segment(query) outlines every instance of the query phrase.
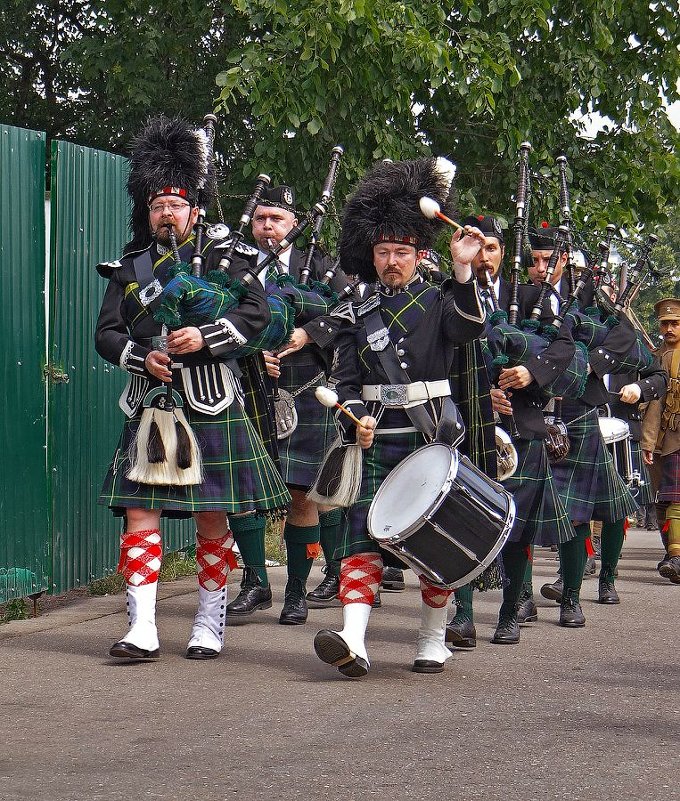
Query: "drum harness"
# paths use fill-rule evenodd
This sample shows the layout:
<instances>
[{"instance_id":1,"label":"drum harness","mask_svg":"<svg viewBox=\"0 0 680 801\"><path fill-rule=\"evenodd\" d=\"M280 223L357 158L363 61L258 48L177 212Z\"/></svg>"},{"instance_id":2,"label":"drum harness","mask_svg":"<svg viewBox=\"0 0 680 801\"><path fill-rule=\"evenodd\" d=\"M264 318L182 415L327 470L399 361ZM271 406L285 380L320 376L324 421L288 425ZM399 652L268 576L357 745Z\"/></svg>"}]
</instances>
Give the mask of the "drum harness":
<instances>
[{"instance_id":1,"label":"drum harness","mask_svg":"<svg viewBox=\"0 0 680 801\"><path fill-rule=\"evenodd\" d=\"M394 389L400 388L413 383L407 373L401 366L394 346L390 339L388 330L384 323L379 311L380 301L379 295L375 295L364 306L364 314L360 308L358 313L363 319L370 348L377 356ZM455 448L462 440L465 430L459 411L450 396L443 396L440 420L436 424L423 405L402 407L415 427L430 441L437 441ZM402 404L394 404L395 407Z\"/></svg>"}]
</instances>

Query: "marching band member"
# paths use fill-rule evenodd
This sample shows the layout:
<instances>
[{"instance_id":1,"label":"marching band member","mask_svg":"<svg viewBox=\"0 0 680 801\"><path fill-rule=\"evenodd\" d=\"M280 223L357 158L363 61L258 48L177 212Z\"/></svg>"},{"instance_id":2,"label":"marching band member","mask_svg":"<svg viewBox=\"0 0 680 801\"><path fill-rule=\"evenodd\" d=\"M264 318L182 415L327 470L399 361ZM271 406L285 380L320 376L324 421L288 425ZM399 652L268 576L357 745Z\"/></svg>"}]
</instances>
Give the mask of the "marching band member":
<instances>
[{"instance_id":1,"label":"marching band member","mask_svg":"<svg viewBox=\"0 0 680 801\"><path fill-rule=\"evenodd\" d=\"M546 404L540 388L553 381L567 368L574 354L575 347L570 335L565 331L540 353L532 356L524 364L501 370L497 389L491 390L494 406L507 433L511 434L510 417L517 429L512 441L518 456L518 465L513 475L503 482L505 489L512 493L515 504L515 520L508 539L501 552L505 578L503 600L492 644L514 644L519 642L520 634L518 614L525 572L528 564L531 545L552 545L572 539L575 534L555 489L544 441L547 434L542 408ZM511 286L500 274L505 249L503 229L496 218L485 216L465 218L463 223L477 226L485 236L484 245L472 262L482 298L491 313L498 302L500 309L508 310L511 302ZM471 593L465 588L456 592L456 603L463 599L461 612L447 625L446 640L451 646L470 647L476 643L472 606ZM528 318L539 294L537 288L524 285L518 287L519 320Z\"/></svg>"},{"instance_id":2,"label":"marching band member","mask_svg":"<svg viewBox=\"0 0 680 801\"><path fill-rule=\"evenodd\" d=\"M286 487L245 412L239 367L229 354L265 328L270 316L264 292L256 283L237 305L212 324L183 326L167 335L167 349L160 338L162 327L154 318L155 304L170 279L175 239L180 261L189 262L195 249L192 228L198 217L202 150L196 133L183 120L152 119L135 140L128 188L133 200L133 234L140 247L127 249L120 261L97 266L108 283L95 330L96 349L101 356L130 373L130 382L120 401L127 418L99 499L125 520L125 532L121 538L121 570L126 579L130 630L109 651L114 658L153 659L160 654L155 618L157 583L162 554L161 517L194 517L196 524L196 557L198 565L199 605L186 652L187 659L215 658L223 647L227 574L236 565L228 516L247 513L280 514L290 501ZM159 397L176 399L195 436L203 474L183 485L152 429L166 424L152 422L146 448L140 438L148 399ZM131 460L142 453L148 458L148 481L131 477ZM217 265L220 256L210 239L201 252L209 267ZM243 259L235 258L230 273L235 279L245 274L248 265ZM160 463L167 465L171 476L159 483L153 468ZM178 416L161 408L159 415ZM176 442L185 439L176 427Z\"/></svg>"},{"instance_id":3,"label":"marching band member","mask_svg":"<svg viewBox=\"0 0 680 801\"><path fill-rule=\"evenodd\" d=\"M558 492L578 536L559 546L562 579L543 586L541 591L544 596L560 602L560 626L581 628L586 623L580 603L580 592L587 555L586 542L590 536L590 520L603 520L602 547L608 549L607 567L600 574L598 598L601 603L611 603L615 592L613 571L622 547L626 517L637 509L637 505L625 484L614 468L613 462L601 436L597 416L597 407L607 402L608 395L601 376L618 370L635 341L635 331L625 316L611 331L605 343L589 351L589 371L584 392L579 400L565 399L562 404L562 415L569 434L570 448L567 457L553 465L552 469ZM544 228L529 234L534 260L554 251L556 229ZM558 264L565 258L561 255Z\"/></svg>"},{"instance_id":4,"label":"marching band member","mask_svg":"<svg viewBox=\"0 0 680 801\"><path fill-rule=\"evenodd\" d=\"M422 217L418 200L425 194L444 204L448 197L453 173L443 174L440 160L424 159L410 162L384 162L375 166L363 179L345 208L340 244L341 263L345 271L377 285L377 291L355 309L355 320L338 334L338 365L333 374L339 399L361 422L356 427L338 412L337 420L348 438L356 437L363 450L362 479L358 498L348 511L348 524L336 555L341 557L340 592L344 624L341 631L321 630L313 642L319 659L334 666L345 676L358 677L368 673L369 661L364 640L372 604L381 582L384 554L367 532L368 507L375 493L392 468L427 441L419 426L432 432L445 415L450 393L449 377L452 346L477 338L483 332L484 316L470 264L483 242L483 236L475 227L455 232L450 247L456 276L437 287L425 281L416 269L418 250L431 246L441 224ZM424 673L441 672L450 653L444 642L448 589L432 584L421 577L421 622L413 671ZM399 386L387 374L404 376Z\"/></svg>"},{"instance_id":5,"label":"marching band member","mask_svg":"<svg viewBox=\"0 0 680 801\"><path fill-rule=\"evenodd\" d=\"M334 339L341 321L324 314L308 322L296 324L289 341L277 353L265 352L268 375L278 381L279 389L291 394L303 386L308 387L294 398L298 422L292 434L278 441L279 457L284 480L291 493L292 501L284 528L288 576L279 622L288 625L304 624L307 618L306 582L320 543L326 558L326 577L307 599L316 606L328 606L336 599L339 585L339 564L333 557L341 521L341 510L320 508L306 496L334 434L331 412L315 400L314 387L325 383L330 372ZM227 615L234 618L247 616L258 610L272 607L272 595L265 565L265 527L263 518L244 518L235 522L234 535L245 565L240 594L227 606ZM282 186L264 188L252 219L252 233L259 249L258 261L262 261L274 245L278 244L298 222L293 187ZM282 272L299 281L307 254L292 245L278 255L278 265L270 265L268 274L260 277L270 287L275 286L276 276ZM331 260L317 249L312 256L310 278L319 282L331 266ZM345 275L340 273L332 279L331 287L341 289L348 283Z\"/></svg>"},{"instance_id":6,"label":"marching band member","mask_svg":"<svg viewBox=\"0 0 680 801\"><path fill-rule=\"evenodd\" d=\"M658 494L658 503L666 505L664 530L668 538L667 556L658 566L659 574L675 584L680 584L680 300L676 298L664 298L656 303L654 307L664 341L664 347L660 356L662 365L669 378L668 391L665 397L653 400L649 403L642 424L642 447L646 464L652 465L656 458L661 458L662 476ZM657 452L661 455L654 457Z\"/></svg>"}]
</instances>

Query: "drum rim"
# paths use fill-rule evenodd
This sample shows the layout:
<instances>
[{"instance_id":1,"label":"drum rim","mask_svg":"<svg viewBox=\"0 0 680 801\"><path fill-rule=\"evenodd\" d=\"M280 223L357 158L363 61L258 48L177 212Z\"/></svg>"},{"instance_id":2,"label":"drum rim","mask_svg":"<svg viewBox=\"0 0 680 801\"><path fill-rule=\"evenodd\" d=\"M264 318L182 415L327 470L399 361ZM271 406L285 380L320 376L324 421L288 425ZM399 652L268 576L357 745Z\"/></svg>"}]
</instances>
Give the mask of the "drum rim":
<instances>
[{"instance_id":1,"label":"drum rim","mask_svg":"<svg viewBox=\"0 0 680 801\"><path fill-rule=\"evenodd\" d=\"M630 428L628 422L620 418L604 415L598 416L598 424L601 436L606 445L622 441L629 437L630 437ZM605 433L603 430L603 421L616 421L620 426L620 431L614 431ZM616 435L616 438L612 438Z\"/></svg>"},{"instance_id":2,"label":"drum rim","mask_svg":"<svg viewBox=\"0 0 680 801\"><path fill-rule=\"evenodd\" d=\"M440 508L445 499L458 472L461 456L457 450L443 443L433 442L422 446L411 453L390 471L377 490L369 507L367 519L367 527L369 535L373 540L382 545L388 542L392 543L398 542L414 533L422 526L425 520ZM425 510L420 518L422 522L414 523L400 531L399 535L391 534L389 538L384 538L373 533L371 522L377 502L383 489L393 472L397 470L408 461L426 450L434 447L447 449L451 456L451 460L446 477L433 503Z\"/></svg>"}]
</instances>

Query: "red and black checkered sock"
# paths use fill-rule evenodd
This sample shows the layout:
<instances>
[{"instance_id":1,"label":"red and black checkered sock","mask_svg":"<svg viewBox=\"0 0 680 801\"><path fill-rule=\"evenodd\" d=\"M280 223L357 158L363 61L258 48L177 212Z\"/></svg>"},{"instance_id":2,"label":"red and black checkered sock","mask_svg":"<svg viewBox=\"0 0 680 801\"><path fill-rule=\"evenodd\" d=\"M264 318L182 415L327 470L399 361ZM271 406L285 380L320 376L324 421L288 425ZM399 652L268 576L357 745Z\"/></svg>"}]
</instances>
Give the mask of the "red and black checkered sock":
<instances>
[{"instance_id":1,"label":"red and black checkered sock","mask_svg":"<svg viewBox=\"0 0 680 801\"><path fill-rule=\"evenodd\" d=\"M338 597L342 604L361 603L372 605L382 580L383 564L382 555L372 552L352 555L341 560L340 583Z\"/></svg>"},{"instance_id":2,"label":"red and black checkered sock","mask_svg":"<svg viewBox=\"0 0 680 801\"><path fill-rule=\"evenodd\" d=\"M197 532L196 539L197 543L196 556L198 567L198 577L199 585L209 591L217 591L225 586L229 572L238 566L233 550L234 540L231 530L223 537L215 539L207 539L202 537Z\"/></svg>"},{"instance_id":3,"label":"red and black checkered sock","mask_svg":"<svg viewBox=\"0 0 680 801\"><path fill-rule=\"evenodd\" d=\"M140 586L157 582L161 565L162 551L162 543L161 532L157 529L123 533L121 539L121 553L117 571L122 573L127 585Z\"/></svg>"},{"instance_id":4,"label":"red and black checkered sock","mask_svg":"<svg viewBox=\"0 0 680 801\"><path fill-rule=\"evenodd\" d=\"M421 576L419 577L422 601L428 606L432 608L442 608L447 605L449 598L453 591L448 589L433 585Z\"/></svg>"}]
</instances>

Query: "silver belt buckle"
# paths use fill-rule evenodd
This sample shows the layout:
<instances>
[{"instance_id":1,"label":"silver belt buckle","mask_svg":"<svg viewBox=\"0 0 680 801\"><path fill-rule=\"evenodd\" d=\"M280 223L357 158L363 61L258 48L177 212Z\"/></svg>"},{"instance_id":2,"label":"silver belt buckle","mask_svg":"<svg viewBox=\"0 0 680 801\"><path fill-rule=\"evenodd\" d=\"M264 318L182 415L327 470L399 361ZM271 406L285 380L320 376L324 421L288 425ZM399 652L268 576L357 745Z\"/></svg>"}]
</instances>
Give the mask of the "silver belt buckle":
<instances>
[{"instance_id":1,"label":"silver belt buckle","mask_svg":"<svg viewBox=\"0 0 680 801\"><path fill-rule=\"evenodd\" d=\"M380 385L380 402L385 406L392 407L405 406L408 402L407 388L406 385L384 385Z\"/></svg>"}]
</instances>

